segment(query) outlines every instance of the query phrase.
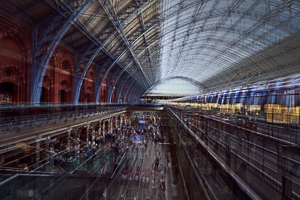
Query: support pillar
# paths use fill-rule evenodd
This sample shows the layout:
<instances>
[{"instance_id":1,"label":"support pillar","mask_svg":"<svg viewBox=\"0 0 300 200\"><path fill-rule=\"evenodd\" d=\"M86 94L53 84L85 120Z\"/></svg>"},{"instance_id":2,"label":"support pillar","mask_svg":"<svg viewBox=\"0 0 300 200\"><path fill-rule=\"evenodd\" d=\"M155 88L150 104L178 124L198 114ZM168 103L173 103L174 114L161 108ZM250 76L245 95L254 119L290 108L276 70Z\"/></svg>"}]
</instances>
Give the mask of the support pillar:
<instances>
[{"instance_id":1,"label":"support pillar","mask_svg":"<svg viewBox=\"0 0 300 200\"><path fill-rule=\"evenodd\" d=\"M111 116L110 121L110 131L112 134L113 130L112 132L113 128L113 124L112 126L113 121Z\"/></svg>"},{"instance_id":2,"label":"support pillar","mask_svg":"<svg viewBox=\"0 0 300 200\"><path fill-rule=\"evenodd\" d=\"M80 139L80 130L78 129L76 129L76 133L75 133L77 141L81 140Z\"/></svg>"},{"instance_id":3,"label":"support pillar","mask_svg":"<svg viewBox=\"0 0 300 200\"><path fill-rule=\"evenodd\" d=\"M48 137L46 141L46 152L48 159L47 159L49 163L47 164L46 171L50 172L51 167L50 166L51 162L50 164L50 146L49 148L50 144L50 137Z\"/></svg>"},{"instance_id":4,"label":"support pillar","mask_svg":"<svg viewBox=\"0 0 300 200\"><path fill-rule=\"evenodd\" d=\"M131 120L129 115L128 120L128 124L130 127L131 123Z\"/></svg>"},{"instance_id":5,"label":"support pillar","mask_svg":"<svg viewBox=\"0 0 300 200\"><path fill-rule=\"evenodd\" d=\"M68 140L67 147L70 151L71 146L70 148L70 141L71 129L69 129L68 132Z\"/></svg>"},{"instance_id":6,"label":"support pillar","mask_svg":"<svg viewBox=\"0 0 300 200\"><path fill-rule=\"evenodd\" d=\"M37 141L36 144L36 157L35 162L38 163L40 159L40 141Z\"/></svg>"},{"instance_id":7,"label":"support pillar","mask_svg":"<svg viewBox=\"0 0 300 200\"><path fill-rule=\"evenodd\" d=\"M95 143L95 123L92 127L92 145L96 144Z\"/></svg>"},{"instance_id":8,"label":"support pillar","mask_svg":"<svg viewBox=\"0 0 300 200\"><path fill-rule=\"evenodd\" d=\"M105 144L105 120L103 120L103 140Z\"/></svg>"},{"instance_id":9,"label":"support pillar","mask_svg":"<svg viewBox=\"0 0 300 200\"><path fill-rule=\"evenodd\" d=\"M77 155L79 150L80 150L80 129L79 128L76 132L78 133L76 133L77 135L77 139L76 137L77 144L76 151Z\"/></svg>"},{"instance_id":10,"label":"support pillar","mask_svg":"<svg viewBox=\"0 0 300 200\"><path fill-rule=\"evenodd\" d=\"M53 170L54 166L54 160L53 156L52 158L49 157L53 155L51 154L54 154L54 145L51 140L51 137L48 137L48 140L46 144L46 148L48 152L49 168L50 168L49 172L53 173L54 169Z\"/></svg>"},{"instance_id":11,"label":"support pillar","mask_svg":"<svg viewBox=\"0 0 300 200\"><path fill-rule=\"evenodd\" d=\"M123 113L120 117L120 125L122 128L123 124Z\"/></svg>"},{"instance_id":12,"label":"support pillar","mask_svg":"<svg viewBox=\"0 0 300 200\"><path fill-rule=\"evenodd\" d=\"M89 149L89 128L90 124L88 122L87 127L87 132L86 141L86 145Z\"/></svg>"},{"instance_id":13,"label":"support pillar","mask_svg":"<svg viewBox=\"0 0 300 200\"><path fill-rule=\"evenodd\" d=\"M115 127L118 128L118 116L116 116L115 119L116 119L115 122Z\"/></svg>"},{"instance_id":14,"label":"support pillar","mask_svg":"<svg viewBox=\"0 0 300 200\"><path fill-rule=\"evenodd\" d=\"M105 138L102 130L101 131L101 126L102 120L100 120L99 123L99 131L98 129L99 136L103 136L103 142L105 142Z\"/></svg>"}]
</instances>

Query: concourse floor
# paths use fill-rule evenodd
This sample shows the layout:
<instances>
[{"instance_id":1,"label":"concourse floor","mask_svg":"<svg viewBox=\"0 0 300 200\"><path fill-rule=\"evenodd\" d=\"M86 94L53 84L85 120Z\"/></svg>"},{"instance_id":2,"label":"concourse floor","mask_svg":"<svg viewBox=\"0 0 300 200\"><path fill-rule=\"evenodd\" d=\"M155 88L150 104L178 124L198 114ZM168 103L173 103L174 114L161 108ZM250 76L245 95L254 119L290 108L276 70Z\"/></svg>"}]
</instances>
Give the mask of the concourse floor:
<instances>
[{"instance_id":1,"label":"concourse floor","mask_svg":"<svg viewBox=\"0 0 300 200\"><path fill-rule=\"evenodd\" d=\"M146 150L144 147L140 148L139 154L137 153L134 146L131 147L129 153L129 158L126 165L135 172L138 166L143 172L147 169L152 170L151 164L155 161L157 149L160 153L160 164L162 163L165 167L163 174L166 182L166 190L164 195L162 190L159 187L160 181L162 176L160 172L155 171L154 173L151 173L149 186L145 187L145 185L141 183L137 185L135 181L133 181L132 188L130 188L129 180L122 184L121 177L123 169L120 170L113 181L108 188L102 199L112 200L119 199L131 199L142 200L146 199L159 200L168 199L172 200L174 198L172 196L173 190L177 190L177 187L171 186L174 180L178 181L178 175L174 173L173 167L169 161L169 165L166 157L167 153L169 157L171 162L170 154L171 155L170 149L171 144L159 143L155 143L150 139L148 142L148 146ZM155 184L158 188L153 189L151 184L152 180L158 180Z\"/></svg>"}]
</instances>

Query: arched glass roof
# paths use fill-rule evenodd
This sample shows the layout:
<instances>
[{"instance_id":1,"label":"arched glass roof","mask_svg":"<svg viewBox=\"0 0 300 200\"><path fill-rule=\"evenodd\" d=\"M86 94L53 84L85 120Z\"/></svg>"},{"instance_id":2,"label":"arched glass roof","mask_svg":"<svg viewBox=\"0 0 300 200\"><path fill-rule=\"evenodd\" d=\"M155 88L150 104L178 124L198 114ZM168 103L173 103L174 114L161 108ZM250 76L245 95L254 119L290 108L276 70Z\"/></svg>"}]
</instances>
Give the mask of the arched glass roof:
<instances>
[{"instance_id":1,"label":"arched glass roof","mask_svg":"<svg viewBox=\"0 0 300 200\"><path fill-rule=\"evenodd\" d=\"M98 88L94 94L99 94L104 80L108 79L111 87L119 90L134 91L141 95L154 86L166 80L178 77L182 77L198 83L207 92L225 89L227 88L280 77L300 72L300 31L300 1L296 0L131 0L114 0L110 1L98 0L65 0L61 1L49 0L45 1L33 0L8 0L2 2L2 10L23 23L27 23L34 27L34 46L32 59L34 64L32 92L36 91L42 80L51 56L59 43L75 51L75 59L74 74L79 77L74 80L74 102L78 99L82 82L88 70L94 69Z\"/></svg>"},{"instance_id":2,"label":"arched glass roof","mask_svg":"<svg viewBox=\"0 0 300 200\"><path fill-rule=\"evenodd\" d=\"M281 54L287 54L284 49L280 55L273 49L284 41L288 45L289 41L285 41L296 37L300 27L299 1L277 1L273 0L265 1L245 1L228 0L224 1L218 0L201 1L193 0L164 0L162 4L162 21L161 30L162 34L161 43L161 79L166 79L170 77L179 76L187 77L200 82L208 91L216 89L221 83L222 87L231 86L226 82L222 82L222 80L229 80L228 76L239 84L246 84L252 81L256 75L268 77L264 73L267 69L276 71L279 64L272 61L283 60L280 62L286 63L286 73L295 73L300 71L299 69L294 71L289 70L290 56ZM259 66L258 60L263 60L265 66ZM244 69L247 70L248 75L243 74ZM273 73L274 78L279 74ZM231 71L224 76L225 72ZM299 48L299 42L296 47Z\"/></svg>"}]
</instances>

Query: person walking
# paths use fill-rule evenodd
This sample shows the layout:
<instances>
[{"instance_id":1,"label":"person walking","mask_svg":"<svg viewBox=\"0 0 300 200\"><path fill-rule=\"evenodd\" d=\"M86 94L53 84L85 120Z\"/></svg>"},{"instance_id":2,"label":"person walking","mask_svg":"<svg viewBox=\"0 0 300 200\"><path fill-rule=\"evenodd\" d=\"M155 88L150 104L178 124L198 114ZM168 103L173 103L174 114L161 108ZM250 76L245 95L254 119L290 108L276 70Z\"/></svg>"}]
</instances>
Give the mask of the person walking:
<instances>
[{"instance_id":1,"label":"person walking","mask_svg":"<svg viewBox=\"0 0 300 200\"><path fill-rule=\"evenodd\" d=\"M130 177L128 185L128 188L126 192L126 196L127 198L131 198L131 191L133 187L133 182L132 177Z\"/></svg>"},{"instance_id":2,"label":"person walking","mask_svg":"<svg viewBox=\"0 0 300 200\"><path fill-rule=\"evenodd\" d=\"M137 157L139 153L139 148L137 144L136 149Z\"/></svg>"},{"instance_id":3,"label":"person walking","mask_svg":"<svg viewBox=\"0 0 300 200\"><path fill-rule=\"evenodd\" d=\"M158 171L159 161L159 159L156 155L155 164L155 170Z\"/></svg>"},{"instance_id":4,"label":"person walking","mask_svg":"<svg viewBox=\"0 0 300 200\"><path fill-rule=\"evenodd\" d=\"M145 148L146 150L148 146L146 138L144 141Z\"/></svg>"},{"instance_id":5,"label":"person walking","mask_svg":"<svg viewBox=\"0 0 300 200\"><path fill-rule=\"evenodd\" d=\"M156 183L155 179L153 178L151 182L151 188L152 192L151 190L151 197L152 195L151 199L154 199L156 195L157 184Z\"/></svg>"},{"instance_id":6,"label":"person walking","mask_svg":"<svg viewBox=\"0 0 300 200\"><path fill-rule=\"evenodd\" d=\"M156 157L160 158L161 155L159 150L157 150L156 153Z\"/></svg>"},{"instance_id":7,"label":"person walking","mask_svg":"<svg viewBox=\"0 0 300 200\"><path fill-rule=\"evenodd\" d=\"M174 200L178 200L178 196L177 183L175 179L172 184L172 199Z\"/></svg>"},{"instance_id":8,"label":"person walking","mask_svg":"<svg viewBox=\"0 0 300 200\"><path fill-rule=\"evenodd\" d=\"M135 175L135 180L136 186L139 186L140 180L140 178L137 172Z\"/></svg>"},{"instance_id":9,"label":"person walking","mask_svg":"<svg viewBox=\"0 0 300 200\"><path fill-rule=\"evenodd\" d=\"M162 163L161 163L159 167L159 171L162 176L164 173L164 167Z\"/></svg>"},{"instance_id":10,"label":"person walking","mask_svg":"<svg viewBox=\"0 0 300 200\"><path fill-rule=\"evenodd\" d=\"M160 188L163 193L163 197L165 198L166 182L165 184L165 181L163 174L160 181Z\"/></svg>"}]
</instances>

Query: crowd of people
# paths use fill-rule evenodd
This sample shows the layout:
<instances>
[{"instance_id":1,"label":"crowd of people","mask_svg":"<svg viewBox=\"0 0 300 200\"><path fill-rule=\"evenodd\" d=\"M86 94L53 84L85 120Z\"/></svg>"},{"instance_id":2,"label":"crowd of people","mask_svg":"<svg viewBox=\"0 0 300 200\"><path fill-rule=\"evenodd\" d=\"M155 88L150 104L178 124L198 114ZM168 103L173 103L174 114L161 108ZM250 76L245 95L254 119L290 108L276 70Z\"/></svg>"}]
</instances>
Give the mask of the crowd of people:
<instances>
[{"instance_id":1,"label":"crowd of people","mask_svg":"<svg viewBox=\"0 0 300 200\"><path fill-rule=\"evenodd\" d=\"M158 199L158 196L162 197L163 200L166 196L166 182L165 178L166 168L162 161L162 154L157 147L157 142L164 142L166 138L164 137L163 130L160 129L160 121L154 122L151 120L142 128L138 127L131 126L125 129L125 137L130 138L130 144L134 147L134 151L136 151L136 155L142 154L142 157L146 160L149 158L156 158L151 162L146 162L150 165L142 165L145 167L139 166L138 165L134 171L134 167L129 166L125 166L121 174L120 181L120 185L127 186L126 195L127 197L131 195L131 192L135 187L137 190L146 188L145 189L150 192L146 193L146 199ZM154 155L146 155L149 153L148 149L148 143L150 143L152 142L155 149ZM111 146L118 146L118 140ZM117 133L119 139L120 134L119 136ZM175 183L176 186L176 180Z\"/></svg>"},{"instance_id":2,"label":"crowd of people","mask_svg":"<svg viewBox=\"0 0 300 200\"><path fill-rule=\"evenodd\" d=\"M100 149L110 149L110 157L114 157L115 167L111 166L111 171L115 171L121 156L125 151L130 152L131 158L135 159L139 158L145 160L145 163L138 162L134 165L127 164L120 172L119 185L126 186L126 196L130 196L132 190L137 189L135 190L145 189L148 193L146 199L156 199L158 195L165 198L166 196L167 187L165 178L169 160L168 162L163 163L163 154L160 150L161 145L158 145L158 142L163 142L169 139L164 135L163 130L160 126L161 124L158 118L154 120L150 118L145 125L141 127L137 122L113 128L104 137L100 134L96 134L94 142L89 141L84 138L71 138L70 145L71 149L68 149L68 141L62 139L52 146L50 146L50 152L57 153L57 156L53 156L53 163L50 167L45 165L41 170L49 171L57 173L65 173L76 168L78 166L90 159L86 166L86 172L90 175L93 164L93 160L96 156L101 154ZM100 173L105 174L109 165L106 159L101 164ZM41 161L47 155L41 154ZM176 188L176 182L172 184L172 188Z\"/></svg>"}]
</instances>

